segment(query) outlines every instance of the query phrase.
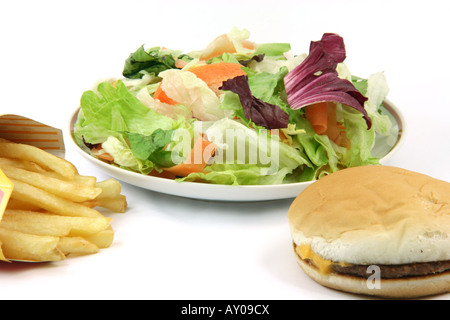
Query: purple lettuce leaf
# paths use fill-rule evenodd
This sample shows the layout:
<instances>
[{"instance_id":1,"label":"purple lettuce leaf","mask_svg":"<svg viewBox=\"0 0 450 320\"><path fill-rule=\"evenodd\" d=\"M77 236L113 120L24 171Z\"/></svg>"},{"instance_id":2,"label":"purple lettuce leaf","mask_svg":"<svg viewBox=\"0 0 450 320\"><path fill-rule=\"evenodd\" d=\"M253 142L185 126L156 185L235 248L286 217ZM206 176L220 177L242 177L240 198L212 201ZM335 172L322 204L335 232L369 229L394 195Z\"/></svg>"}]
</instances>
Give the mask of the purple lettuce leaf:
<instances>
[{"instance_id":1,"label":"purple lettuce leaf","mask_svg":"<svg viewBox=\"0 0 450 320\"><path fill-rule=\"evenodd\" d=\"M367 99L358 91L350 81L339 78L336 70L337 64L343 62L346 57L346 53L343 38L336 34L330 33L325 33L320 41L312 41L310 47L310 52L306 59L299 65L287 74L284 79L288 103L292 109L299 109L315 103L324 102L334 102L349 106L362 113L369 129L371 128L372 122L364 108L364 104Z\"/></svg>"},{"instance_id":2,"label":"purple lettuce leaf","mask_svg":"<svg viewBox=\"0 0 450 320\"><path fill-rule=\"evenodd\" d=\"M263 101L257 98L252 95L248 81L248 77L244 75L245 76L239 76L225 81L219 89L232 91L238 95L243 108L245 117L257 125L270 129L275 129L286 128L289 123L289 115L278 106Z\"/></svg>"}]
</instances>

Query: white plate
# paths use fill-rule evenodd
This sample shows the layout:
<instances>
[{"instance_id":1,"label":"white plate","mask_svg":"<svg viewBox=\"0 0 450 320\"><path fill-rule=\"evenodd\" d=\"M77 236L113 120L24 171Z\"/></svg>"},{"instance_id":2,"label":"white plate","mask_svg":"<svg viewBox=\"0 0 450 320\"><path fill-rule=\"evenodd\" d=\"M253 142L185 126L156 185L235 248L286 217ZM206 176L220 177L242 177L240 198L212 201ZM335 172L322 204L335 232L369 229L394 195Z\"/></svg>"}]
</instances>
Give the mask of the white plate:
<instances>
[{"instance_id":1,"label":"white plate","mask_svg":"<svg viewBox=\"0 0 450 320\"><path fill-rule=\"evenodd\" d=\"M262 201L282 199L295 198L299 193L314 181L308 182L274 185L262 185L240 186L221 185L190 182L177 182L172 180L145 175L129 171L112 166L93 157L84 151L76 144L73 133L79 109L77 109L72 116L69 127L70 137L70 142L81 155L94 165L109 175L124 182L146 189L167 194L183 197L197 199L217 201L234 201L238 202L247 201ZM378 139L373 150L375 156L380 157L380 163L384 164L401 145L403 143L405 134L405 122L403 116L396 106L388 100L384 104L384 108L386 112L397 125L398 133L396 141L387 141L384 139Z\"/></svg>"}]
</instances>

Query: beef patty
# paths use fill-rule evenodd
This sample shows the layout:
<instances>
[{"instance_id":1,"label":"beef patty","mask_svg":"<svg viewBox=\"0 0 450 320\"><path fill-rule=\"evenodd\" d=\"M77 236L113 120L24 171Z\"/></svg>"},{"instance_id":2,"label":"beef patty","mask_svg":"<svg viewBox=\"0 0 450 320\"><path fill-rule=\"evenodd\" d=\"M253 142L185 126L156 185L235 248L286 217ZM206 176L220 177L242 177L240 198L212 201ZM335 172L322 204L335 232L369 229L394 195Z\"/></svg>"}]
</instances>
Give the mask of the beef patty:
<instances>
[{"instance_id":1,"label":"beef patty","mask_svg":"<svg viewBox=\"0 0 450 320\"><path fill-rule=\"evenodd\" d=\"M450 260L445 261L425 262L392 265L374 264L380 268L380 277L383 279L392 279L408 277L415 277L431 275L438 273L450 272ZM366 279L373 275L373 272L368 272L369 265L342 264L338 263L333 263L331 268L334 272L345 275L366 278ZM315 267L314 263L308 259L304 259L296 252L297 256L302 260ZM297 246L294 242L294 250Z\"/></svg>"},{"instance_id":2,"label":"beef patty","mask_svg":"<svg viewBox=\"0 0 450 320\"><path fill-rule=\"evenodd\" d=\"M380 277L383 279L391 279L407 277L412 277L423 276L450 271L450 261L438 261L434 262L429 262L417 263L394 265L377 265L380 269ZM332 269L337 273L360 277L367 278L373 274L367 272L369 265L358 265L342 266L338 264L333 264Z\"/></svg>"}]
</instances>

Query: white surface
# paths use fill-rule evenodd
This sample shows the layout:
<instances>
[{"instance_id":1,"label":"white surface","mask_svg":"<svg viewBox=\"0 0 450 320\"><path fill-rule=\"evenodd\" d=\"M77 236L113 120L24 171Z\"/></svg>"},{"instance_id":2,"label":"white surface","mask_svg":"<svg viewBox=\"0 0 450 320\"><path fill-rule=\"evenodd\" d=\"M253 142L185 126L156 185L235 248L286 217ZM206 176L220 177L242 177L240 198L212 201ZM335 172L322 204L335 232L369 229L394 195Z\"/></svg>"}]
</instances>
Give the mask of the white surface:
<instances>
[{"instance_id":1,"label":"white surface","mask_svg":"<svg viewBox=\"0 0 450 320\"><path fill-rule=\"evenodd\" d=\"M0 3L0 24L1 36L0 67L1 113L14 113L24 115L53 126L64 128L83 91L89 88L98 78L119 75L127 55L144 43L152 46L161 45L186 52L202 48L217 35L227 32L234 26L249 29L255 42L290 42L296 53L307 52L310 40L319 40L323 32L335 32L344 37L347 50L347 64L353 74L364 77L384 70L391 88L389 99L402 109L408 125L408 136L403 146L390 160L389 164L424 173L450 182L450 130L448 124L450 117L448 46L446 36L450 28L446 1L281 1L178 1L5 1ZM112 247L92 256L68 259L60 263L15 265L0 264L0 299L285 299L359 299L364 298L327 289L307 278L296 264L292 251L286 215L291 199L257 203L221 203L180 198L144 190L124 183L122 192L128 196L129 208L125 215L112 214L116 238ZM76 164L82 174L94 174L100 179L108 178L72 149L67 142L66 157ZM449 299L449 294L433 298Z\"/></svg>"},{"instance_id":2,"label":"white surface","mask_svg":"<svg viewBox=\"0 0 450 320\"><path fill-rule=\"evenodd\" d=\"M180 183L173 180L144 175L119 168L108 164L93 157L77 145L73 134L74 130L74 125L77 121L79 108L77 108L69 122L67 130L67 136L68 147L74 149L90 163L103 172L120 181L149 190L171 195L200 200L207 200L240 202L278 200L291 198L295 198L300 192L313 183L313 181L287 184L271 185L250 185L236 186L187 182ZM392 120L398 133L397 140L389 144L383 139L376 141L373 149L382 164L388 163L391 157L400 149L404 142L407 132L405 121L402 112L391 102L385 101L385 106L389 107L384 111Z\"/></svg>"}]
</instances>

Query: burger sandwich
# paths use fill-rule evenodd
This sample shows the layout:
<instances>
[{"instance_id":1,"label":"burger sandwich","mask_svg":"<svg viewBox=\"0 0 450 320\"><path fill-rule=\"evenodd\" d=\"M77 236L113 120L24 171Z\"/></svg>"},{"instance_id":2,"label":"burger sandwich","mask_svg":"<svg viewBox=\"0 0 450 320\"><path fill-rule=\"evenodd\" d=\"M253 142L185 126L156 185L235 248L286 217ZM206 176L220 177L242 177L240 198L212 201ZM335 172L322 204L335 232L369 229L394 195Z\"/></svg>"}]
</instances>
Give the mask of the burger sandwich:
<instances>
[{"instance_id":1,"label":"burger sandwich","mask_svg":"<svg viewBox=\"0 0 450 320\"><path fill-rule=\"evenodd\" d=\"M352 293L391 298L413 298L450 292L450 183L415 172L390 166L371 165L344 169L324 177L306 188L291 204L288 215L295 255L299 265L307 275L323 286Z\"/></svg>"}]
</instances>

